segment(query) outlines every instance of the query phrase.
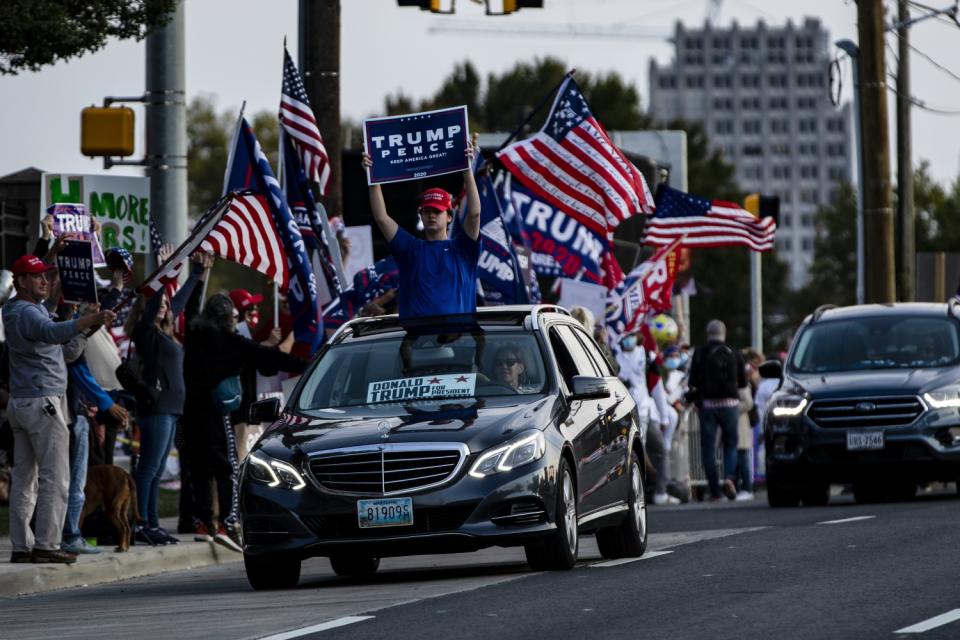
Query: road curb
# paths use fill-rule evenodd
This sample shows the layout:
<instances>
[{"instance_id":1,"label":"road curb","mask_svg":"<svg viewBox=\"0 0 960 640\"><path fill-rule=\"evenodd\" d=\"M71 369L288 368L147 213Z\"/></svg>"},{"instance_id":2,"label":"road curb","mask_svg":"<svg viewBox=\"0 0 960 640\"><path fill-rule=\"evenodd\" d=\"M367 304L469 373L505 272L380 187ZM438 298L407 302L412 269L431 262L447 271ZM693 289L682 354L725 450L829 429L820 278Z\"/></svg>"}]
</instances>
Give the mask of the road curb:
<instances>
[{"instance_id":1,"label":"road curb","mask_svg":"<svg viewBox=\"0 0 960 640\"><path fill-rule=\"evenodd\" d=\"M133 578L189 569L241 562L242 554L227 549L210 542L182 542L178 544L159 547L134 546L124 553L110 552L94 555L81 555L74 565L28 564L0 564L0 597L12 597L83 586L115 582Z\"/></svg>"}]
</instances>

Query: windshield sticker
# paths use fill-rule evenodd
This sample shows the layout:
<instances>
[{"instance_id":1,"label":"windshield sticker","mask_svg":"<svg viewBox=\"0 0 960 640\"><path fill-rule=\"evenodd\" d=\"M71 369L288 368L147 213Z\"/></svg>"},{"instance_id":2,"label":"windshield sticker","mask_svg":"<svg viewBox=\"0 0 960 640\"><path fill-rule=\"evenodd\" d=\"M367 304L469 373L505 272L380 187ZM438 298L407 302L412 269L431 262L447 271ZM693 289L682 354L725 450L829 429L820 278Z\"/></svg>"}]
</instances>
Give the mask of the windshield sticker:
<instances>
[{"instance_id":1,"label":"windshield sticker","mask_svg":"<svg viewBox=\"0 0 960 640\"><path fill-rule=\"evenodd\" d=\"M412 399L456 397L470 397L474 395L477 373L464 373L462 374L448 374L397 379L373 382L368 385L367 403Z\"/></svg>"}]
</instances>

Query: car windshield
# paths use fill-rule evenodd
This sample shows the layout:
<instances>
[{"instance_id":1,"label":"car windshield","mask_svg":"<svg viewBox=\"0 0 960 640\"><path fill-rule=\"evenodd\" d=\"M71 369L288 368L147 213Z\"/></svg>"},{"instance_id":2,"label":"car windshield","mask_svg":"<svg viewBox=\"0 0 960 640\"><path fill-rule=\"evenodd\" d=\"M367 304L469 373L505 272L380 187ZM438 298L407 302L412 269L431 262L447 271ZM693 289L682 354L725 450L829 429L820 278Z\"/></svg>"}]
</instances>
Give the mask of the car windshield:
<instances>
[{"instance_id":1,"label":"car windshield","mask_svg":"<svg viewBox=\"0 0 960 640\"><path fill-rule=\"evenodd\" d=\"M892 316L823 321L807 327L800 337L790 361L790 368L799 373L814 373L855 370L941 367L956 364L960 355L960 340L957 321L947 318Z\"/></svg>"},{"instance_id":2,"label":"car windshield","mask_svg":"<svg viewBox=\"0 0 960 640\"><path fill-rule=\"evenodd\" d=\"M540 347L532 334L517 331L488 333L481 331L450 334L420 332L404 336L374 337L332 346L323 356L305 382L297 402L297 408L303 411L394 402L413 402L462 398L540 394L547 381Z\"/></svg>"}]
</instances>

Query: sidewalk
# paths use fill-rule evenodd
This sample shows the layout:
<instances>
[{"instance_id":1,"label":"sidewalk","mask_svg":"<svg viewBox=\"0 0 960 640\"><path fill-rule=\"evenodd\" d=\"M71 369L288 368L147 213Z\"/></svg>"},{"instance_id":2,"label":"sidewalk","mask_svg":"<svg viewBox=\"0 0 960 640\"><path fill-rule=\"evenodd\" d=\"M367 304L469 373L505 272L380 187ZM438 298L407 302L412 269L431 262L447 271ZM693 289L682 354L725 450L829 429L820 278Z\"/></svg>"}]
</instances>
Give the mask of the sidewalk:
<instances>
[{"instance_id":1,"label":"sidewalk","mask_svg":"<svg viewBox=\"0 0 960 640\"><path fill-rule=\"evenodd\" d=\"M0 597L8 597L82 586L107 583L144 576L215 565L240 562L243 555L211 542L194 542L192 534L174 535L181 541L174 545L152 547L138 543L123 553L117 553L111 547L99 554L82 554L74 565L38 564L13 564L9 562L11 543L8 537L0 538ZM176 531L176 517L161 520L161 526L172 532Z\"/></svg>"}]
</instances>

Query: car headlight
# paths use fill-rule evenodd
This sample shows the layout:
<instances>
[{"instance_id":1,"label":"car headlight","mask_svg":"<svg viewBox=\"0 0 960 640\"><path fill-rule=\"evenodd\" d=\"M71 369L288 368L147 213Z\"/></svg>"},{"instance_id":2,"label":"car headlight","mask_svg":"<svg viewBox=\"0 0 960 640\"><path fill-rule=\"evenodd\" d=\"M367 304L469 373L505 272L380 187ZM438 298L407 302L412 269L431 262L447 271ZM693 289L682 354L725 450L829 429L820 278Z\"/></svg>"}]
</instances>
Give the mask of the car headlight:
<instances>
[{"instance_id":1,"label":"car headlight","mask_svg":"<svg viewBox=\"0 0 960 640\"><path fill-rule=\"evenodd\" d=\"M923 394L924 400L932 407L937 409L948 408L960 408L960 385L952 384L928 392Z\"/></svg>"},{"instance_id":2,"label":"car headlight","mask_svg":"<svg viewBox=\"0 0 960 640\"><path fill-rule=\"evenodd\" d=\"M543 433L538 430L524 433L503 445L498 446L482 454L469 471L469 475L475 478L483 478L494 473L508 471L512 469L537 460L542 457L545 451L545 439Z\"/></svg>"},{"instance_id":3,"label":"car headlight","mask_svg":"<svg viewBox=\"0 0 960 640\"><path fill-rule=\"evenodd\" d=\"M247 474L250 479L265 484L269 487L279 487L298 491L304 488L306 484L300 472L294 467L288 463L277 460L258 452L253 452L248 456Z\"/></svg>"},{"instance_id":4,"label":"car headlight","mask_svg":"<svg viewBox=\"0 0 960 640\"><path fill-rule=\"evenodd\" d=\"M807 398L799 396L784 396L777 399L772 409L772 415L776 417L793 417L801 414L807 406L808 402Z\"/></svg>"}]
</instances>

